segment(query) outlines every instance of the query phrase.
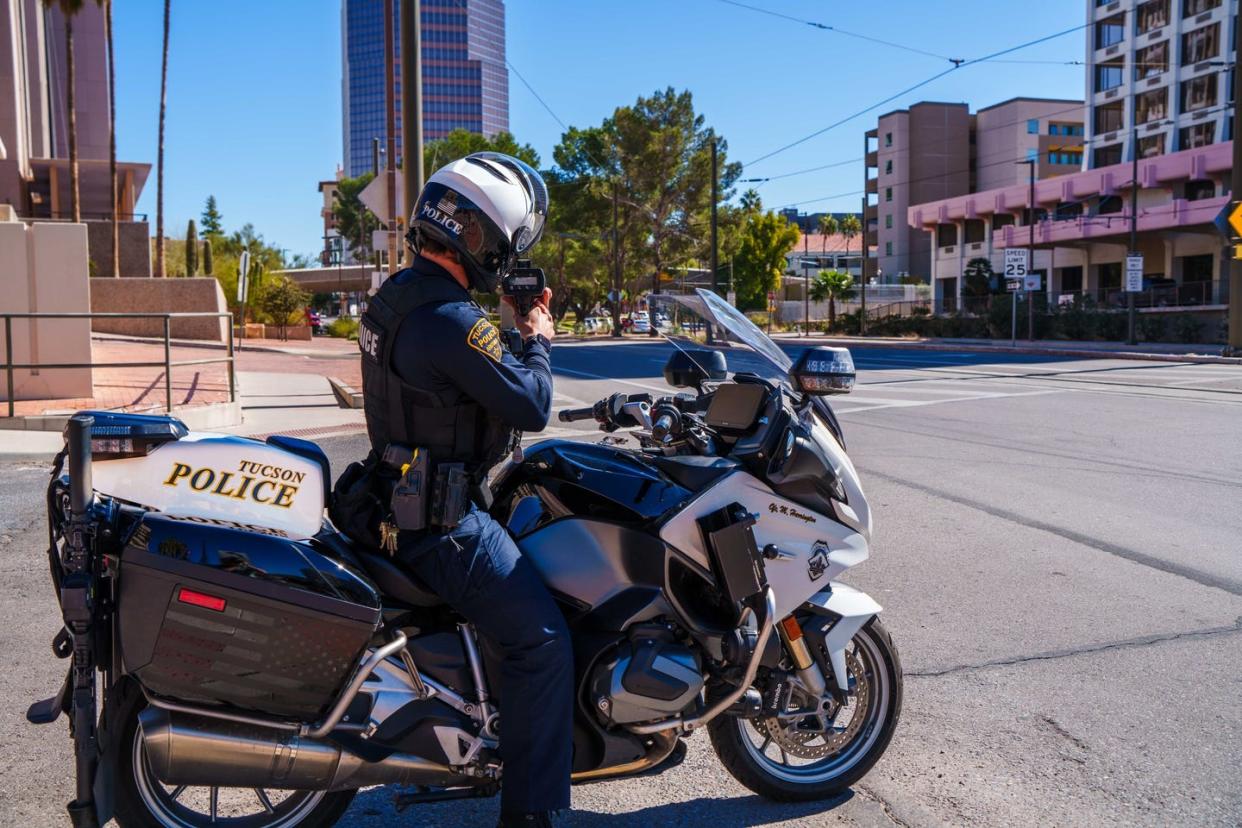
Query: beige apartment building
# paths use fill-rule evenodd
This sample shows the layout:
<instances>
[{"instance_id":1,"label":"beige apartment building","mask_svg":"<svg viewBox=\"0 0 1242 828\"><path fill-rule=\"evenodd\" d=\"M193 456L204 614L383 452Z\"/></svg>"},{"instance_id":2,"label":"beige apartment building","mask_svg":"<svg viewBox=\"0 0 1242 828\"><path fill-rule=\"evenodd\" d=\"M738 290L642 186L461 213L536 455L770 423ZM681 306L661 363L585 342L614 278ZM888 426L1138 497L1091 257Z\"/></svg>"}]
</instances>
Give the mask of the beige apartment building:
<instances>
[{"instance_id":1,"label":"beige apartment building","mask_svg":"<svg viewBox=\"0 0 1242 828\"><path fill-rule=\"evenodd\" d=\"M1236 43L1237 0L1087 0L1086 61L1088 168L1105 167L1134 159L1135 143L1142 159L1231 140L1232 64Z\"/></svg>"},{"instance_id":2,"label":"beige apartment building","mask_svg":"<svg viewBox=\"0 0 1242 828\"><path fill-rule=\"evenodd\" d=\"M911 206L1028 180L1029 169L1025 161L1034 161L1038 180L1080 170L1083 162L1082 101L1017 97L972 113L965 103L924 102L879 117L876 128L866 133L866 201L864 221L866 279L876 283L894 283L907 276L931 283L933 241L923 229L910 226L905 219Z\"/></svg>"}]
</instances>

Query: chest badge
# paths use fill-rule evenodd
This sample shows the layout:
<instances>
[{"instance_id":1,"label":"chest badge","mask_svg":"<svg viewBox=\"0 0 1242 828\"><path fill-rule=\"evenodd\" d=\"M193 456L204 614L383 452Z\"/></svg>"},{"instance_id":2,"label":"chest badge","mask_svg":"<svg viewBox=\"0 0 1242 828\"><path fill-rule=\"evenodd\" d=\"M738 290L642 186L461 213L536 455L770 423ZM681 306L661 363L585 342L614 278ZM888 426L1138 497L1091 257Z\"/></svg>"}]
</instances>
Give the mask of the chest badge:
<instances>
[{"instance_id":1,"label":"chest badge","mask_svg":"<svg viewBox=\"0 0 1242 828\"><path fill-rule=\"evenodd\" d=\"M501 341L498 330L485 318L479 318L470 330L467 336L467 344L472 348L484 354L497 362L501 361L502 354Z\"/></svg>"}]
</instances>

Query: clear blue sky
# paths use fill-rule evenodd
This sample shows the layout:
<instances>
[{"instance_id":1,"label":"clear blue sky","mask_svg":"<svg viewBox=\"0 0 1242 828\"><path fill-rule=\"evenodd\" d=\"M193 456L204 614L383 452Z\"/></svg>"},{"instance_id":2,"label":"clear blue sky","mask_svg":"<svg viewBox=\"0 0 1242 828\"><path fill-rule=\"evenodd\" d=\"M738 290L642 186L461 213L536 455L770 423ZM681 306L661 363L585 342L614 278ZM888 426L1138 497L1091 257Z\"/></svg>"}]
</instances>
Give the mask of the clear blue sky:
<instances>
[{"instance_id":1,"label":"clear blue sky","mask_svg":"<svg viewBox=\"0 0 1242 828\"><path fill-rule=\"evenodd\" d=\"M729 159L748 162L948 68L949 62L825 31L712 0L507 0L509 60L564 123L595 125L620 105L668 85L693 91L698 110L729 142ZM341 158L340 0L173 0L166 151L166 212L169 234L180 236L209 193L216 195L229 230L251 221L270 242L294 252L317 252L322 231L316 181L331 177ZM803 0L747 0L752 5L951 57L973 58L1084 23L1084 0L919 2L892 0L850 5ZM862 135L879 114L921 100L962 101L977 109L1016 95L1080 99L1084 88L1083 66L996 62L962 69L747 170L746 177L771 176L862 156ZM146 0L116 4L119 154L124 160L156 161L162 3ZM860 162L767 183L759 189L766 205L777 207L861 189L863 170ZM510 76L511 130L549 162L562 128L514 74ZM1086 34L1079 31L1009 56L1013 60L1082 61ZM858 210L859 195L802 203L803 210ZM138 206L154 220L155 170Z\"/></svg>"}]
</instances>

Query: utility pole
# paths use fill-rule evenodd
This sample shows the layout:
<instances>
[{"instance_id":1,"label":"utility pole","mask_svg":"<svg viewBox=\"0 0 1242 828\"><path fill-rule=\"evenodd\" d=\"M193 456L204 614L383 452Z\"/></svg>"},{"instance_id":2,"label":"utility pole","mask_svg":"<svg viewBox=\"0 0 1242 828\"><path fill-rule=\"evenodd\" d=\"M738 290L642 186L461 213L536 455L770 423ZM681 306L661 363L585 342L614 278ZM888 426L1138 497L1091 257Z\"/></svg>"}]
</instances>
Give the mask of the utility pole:
<instances>
[{"instance_id":1,"label":"utility pole","mask_svg":"<svg viewBox=\"0 0 1242 828\"><path fill-rule=\"evenodd\" d=\"M862 250L860 257L861 302L860 311L860 336L865 336L867 315L866 309L867 265L869 257L868 224L866 216L867 210L867 197L864 193L862 200L862 207L861 220L862 228L860 233ZM866 139L864 145L866 149Z\"/></svg>"},{"instance_id":2,"label":"utility pole","mask_svg":"<svg viewBox=\"0 0 1242 828\"><path fill-rule=\"evenodd\" d=\"M612 190L613 213L612 218L612 239L614 298L612 302L613 336L618 338L622 336L620 307L621 295L621 273L619 249L618 214L618 183L614 178Z\"/></svg>"},{"instance_id":3,"label":"utility pole","mask_svg":"<svg viewBox=\"0 0 1242 828\"><path fill-rule=\"evenodd\" d=\"M380 150L380 141L378 137L373 137L372 142L372 168L373 178L378 177L380 168L379 164Z\"/></svg>"},{"instance_id":4,"label":"utility pole","mask_svg":"<svg viewBox=\"0 0 1242 828\"><path fill-rule=\"evenodd\" d=\"M1139 177L1139 155L1137 143L1137 95L1131 95L1128 102L1130 109L1131 133L1132 174L1130 208L1130 248L1129 257L1139 256L1137 236L1137 220ZM1136 293L1127 289L1127 344L1132 345L1137 344L1136 329Z\"/></svg>"},{"instance_id":5,"label":"utility pole","mask_svg":"<svg viewBox=\"0 0 1242 828\"><path fill-rule=\"evenodd\" d=\"M802 261L804 276L804 324L803 337L809 336L809 293L810 289L809 268L809 233L803 233L804 245L804 256Z\"/></svg>"},{"instance_id":6,"label":"utility pole","mask_svg":"<svg viewBox=\"0 0 1242 828\"><path fill-rule=\"evenodd\" d=\"M711 147L711 189L710 264L712 276L712 290L720 296L720 282L718 270L718 222L717 207L719 198L718 187L718 140L713 133Z\"/></svg>"},{"instance_id":7,"label":"utility pole","mask_svg":"<svg viewBox=\"0 0 1242 828\"><path fill-rule=\"evenodd\" d=\"M403 189L404 211L412 211L423 186L424 177L423 154L422 73L421 60L421 0L401 0L401 18L402 92ZM412 263L413 252L403 243L407 264ZM408 220L408 215L399 217L403 220ZM392 0L384 0L390 5Z\"/></svg>"},{"instance_id":8,"label":"utility pole","mask_svg":"<svg viewBox=\"0 0 1242 828\"><path fill-rule=\"evenodd\" d=\"M1036 209L1035 194L1035 174L1036 160L1031 159L1026 162L1029 167L1029 191L1030 213L1028 247L1028 272L1034 272L1034 254ZM1028 313L1028 340L1033 342L1033 309L1034 301L1033 292L1027 291Z\"/></svg>"},{"instance_id":9,"label":"utility pole","mask_svg":"<svg viewBox=\"0 0 1242 828\"><path fill-rule=\"evenodd\" d=\"M1228 346L1230 354L1236 354L1242 351L1242 260L1237 259L1237 249L1231 246L1229 264ZM1242 142L1239 141L1238 132L1242 124L1238 104L1239 86L1242 82L1242 62L1235 54L1234 67L1234 79L1233 126L1231 138L1233 143L1233 164L1231 176L1231 201L1242 199Z\"/></svg>"},{"instance_id":10,"label":"utility pole","mask_svg":"<svg viewBox=\"0 0 1242 828\"><path fill-rule=\"evenodd\" d=\"M395 74L394 31L395 27L393 3L386 0L384 16L385 92L386 104L386 134L387 156L386 161L387 217L386 215L389 276L395 273L399 266L397 252L396 183L395 166L396 158L395 133L396 129L395 116Z\"/></svg>"}]
</instances>

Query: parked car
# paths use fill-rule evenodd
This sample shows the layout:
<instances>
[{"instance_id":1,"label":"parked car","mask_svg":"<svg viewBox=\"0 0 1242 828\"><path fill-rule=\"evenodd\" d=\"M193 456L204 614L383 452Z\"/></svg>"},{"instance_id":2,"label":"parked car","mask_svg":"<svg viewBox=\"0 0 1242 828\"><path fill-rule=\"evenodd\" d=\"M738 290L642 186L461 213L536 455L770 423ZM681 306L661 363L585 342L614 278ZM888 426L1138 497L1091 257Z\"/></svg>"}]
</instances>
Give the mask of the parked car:
<instances>
[{"instance_id":1,"label":"parked car","mask_svg":"<svg viewBox=\"0 0 1242 828\"><path fill-rule=\"evenodd\" d=\"M632 313L630 318L631 322L630 329L633 333L645 334L650 332L651 327L647 312L641 311L637 311Z\"/></svg>"},{"instance_id":2,"label":"parked car","mask_svg":"<svg viewBox=\"0 0 1242 828\"><path fill-rule=\"evenodd\" d=\"M309 308L306 312L307 323L311 327L313 335L323 335L325 331L324 324L324 320L318 312Z\"/></svg>"}]
</instances>

